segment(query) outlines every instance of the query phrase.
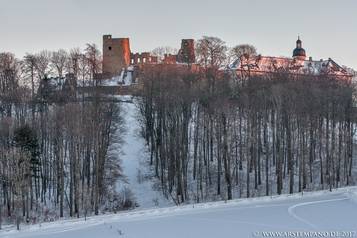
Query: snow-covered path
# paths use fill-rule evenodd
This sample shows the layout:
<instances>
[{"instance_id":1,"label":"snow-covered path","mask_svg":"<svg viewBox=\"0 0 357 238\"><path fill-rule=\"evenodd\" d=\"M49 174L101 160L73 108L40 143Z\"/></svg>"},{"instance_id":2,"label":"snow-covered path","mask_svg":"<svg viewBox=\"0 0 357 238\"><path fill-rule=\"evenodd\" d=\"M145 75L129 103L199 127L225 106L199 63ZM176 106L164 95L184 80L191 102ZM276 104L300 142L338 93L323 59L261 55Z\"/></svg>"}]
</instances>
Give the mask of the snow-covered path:
<instances>
[{"instance_id":1,"label":"snow-covered path","mask_svg":"<svg viewBox=\"0 0 357 238\"><path fill-rule=\"evenodd\" d=\"M150 179L145 179L150 172L150 168L147 164L148 155L145 146L145 140L139 135L140 131L140 125L136 115L137 111L135 104L129 101L123 104L122 102L123 115L125 122L126 131L123 139L124 143L122 149L123 154L120 157L122 161L123 172L127 179L128 184L119 183L119 190L125 186L132 191L140 208L164 207L172 205L174 204L169 201L163 196L161 192L153 189L153 181ZM110 153L120 153L115 151L115 145ZM122 99L131 100L130 96L126 96Z\"/></svg>"},{"instance_id":2,"label":"snow-covered path","mask_svg":"<svg viewBox=\"0 0 357 238\"><path fill-rule=\"evenodd\" d=\"M186 206L144 210L118 214L93 217L86 221L80 220L67 221L44 224L40 227L37 225L24 228L24 231L4 231L0 233L0 237L56 238L99 237L113 238L118 237L172 238L181 237L189 238L232 237L273 237L262 234L265 232L302 232L306 231L315 232L336 231L351 232L357 238L357 216L356 187L342 189L332 192L325 191L306 194L297 194L292 196L266 197L251 199L244 199L225 202L206 203Z\"/></svg>"}]
</instances>

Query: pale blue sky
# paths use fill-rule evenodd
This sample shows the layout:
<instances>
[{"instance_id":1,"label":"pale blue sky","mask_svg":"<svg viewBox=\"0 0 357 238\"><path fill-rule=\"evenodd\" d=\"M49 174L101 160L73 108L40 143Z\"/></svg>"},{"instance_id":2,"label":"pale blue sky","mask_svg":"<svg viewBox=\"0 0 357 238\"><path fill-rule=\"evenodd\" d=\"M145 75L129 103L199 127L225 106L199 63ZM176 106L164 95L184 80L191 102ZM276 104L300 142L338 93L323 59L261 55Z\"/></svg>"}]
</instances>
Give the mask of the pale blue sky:
<instances>
[{"instance_id":1,"label":"pale blue sky","mask_svg":"<svg viewBox=\"0 0 357 238\"><path fill-rule=\"evenodd\" d=\"M84 47L87 42L96 43L101 46L102 34L110 33L115 37L130 37L132 51L149 51L158 46L166 46L179 47L181 38L199 38L203 35L217 36L226 41L229 46L246 43L254 44L262 55L291 56L298 33L300 35L308 55L316 59L331 57L341 64L357 69L357 0L302 0L298 1L284 0L171 0L61 0L0 0L0 51L10 51L15 53L18 57L22 57L25 52L34 52L44 49L54 50L60 48Z\"/></svg>"}]
</instances>

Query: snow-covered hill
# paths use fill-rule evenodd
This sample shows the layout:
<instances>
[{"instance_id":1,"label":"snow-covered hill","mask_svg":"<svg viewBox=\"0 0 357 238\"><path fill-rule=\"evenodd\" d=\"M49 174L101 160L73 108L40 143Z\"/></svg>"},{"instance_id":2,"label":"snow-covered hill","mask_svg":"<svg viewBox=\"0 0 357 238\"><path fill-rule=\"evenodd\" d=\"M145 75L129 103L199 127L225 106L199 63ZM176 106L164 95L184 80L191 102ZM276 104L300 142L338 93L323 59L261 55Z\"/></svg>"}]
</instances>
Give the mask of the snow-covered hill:
<instances>
[{"instance_id":1,"label":"snow-covered hill","mask_svg":"<svg viewBox=\"0 0 357 238\"><path fill-rule=\"evenodd\" d=\"M86 222L82 219L77 219L24 227L22 231L8 230L0 231L0 237L57 238L76 238L80 237L93 238L101 237L106 238L123 237L138 238L142 237L149 238L202 237L206 238L229 237L306 237L308 231L310 235L318 234L326 236L309 236L313 237L341 237L357 237L357 201L356 197L357 187L338 189L332 192L326 191L271 197L265 197L250 199L240 199L227 202L204 203L204 204L152 209L91 217ZM289 236L284 236L289 232L295 232ZM296 236L299 231L301 236ZM338 236L336 232L342 232Z\"/></svg>"},{"instance_id":2,"label":"snow-covered hill","mask_svg":"<svg viewBox=\"0 0 357 238\"><path fill-rule=\"evenodd\" d=\"M317 232L347 232L344 237L357 237L357 187L342 188L332 192L326 191L312 192L301 194L245 199L239 199L226 202L216 202L178 206L173 206L173 203L165 198L160 191L153 189L155 180L146 178L151 176L150 168L147 164L149 155L146 148L144 139L139 136L140 122L136 117L136 107L131 96L120 96L119 99L123 101L121 107L126 127L125 134L119 129L114 133L108 154L117 155L121 160L122 169L127 182L119 181L117 188L119 192L124 188L130 189L134 196L139 207L130 212L121 212L117 214L103 215L88 218L72 219L33 225L21 225L21 231L16 231L14 225L5 226L0 233L0 237L56 238L99 237L107 238L122 237L153 237L158 238L193 237L197 238L224 237L288 237L281 233L268 233L272 232L311 232L312 237L340 237L332 233L324 233L325 236L312 236ZM289 237L306 237L291 233ZM123 144L118 142L122 140Z\"/></svg>"}]
</instances>

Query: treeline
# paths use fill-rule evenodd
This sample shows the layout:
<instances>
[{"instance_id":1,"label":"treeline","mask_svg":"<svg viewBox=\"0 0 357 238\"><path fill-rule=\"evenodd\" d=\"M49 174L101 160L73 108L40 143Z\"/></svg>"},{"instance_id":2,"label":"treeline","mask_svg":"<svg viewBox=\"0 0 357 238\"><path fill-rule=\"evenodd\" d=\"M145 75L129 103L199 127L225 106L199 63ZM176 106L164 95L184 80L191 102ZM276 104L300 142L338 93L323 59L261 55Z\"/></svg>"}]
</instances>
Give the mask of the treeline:
<instances>
[{"instance_id":1,"label":"treeline","mask_svg":"<svg viewBox=\"0 0 357 238\"><path fill-rule=\"evenodd\" d=\"M159 180L164 194L178 203L193 201L197 202L209 200L300 192L306 190L333 188L353 184L353 152L352 83L327 76L300 76L281 73L268 76L250 76L242 81L233 77L229 71L223 72L213 65L202 67L200 71L194 71L191 65L179 67L170 66L146 67L143 71L143 96L139 104L144 136L151 154L150 161Z\"/></svg>"},{"instance_id":2,"label":"treeline","mask_svg":"<svg viewBox=\"0 0 357 238\"><path fill-rule=\"evenodd\" d=\"M65 73L72 73L78 81L85 81L97 85L93 76L100 71L101 59L99 50L93 45L88 45L84 52L74 49L69 54L62 50L55 52L42 51L38 54L27 54L23 60L17 60L12 53L0 53L0 181L1 185L0 194L0 225L5 218L8 222L17 220L17 227L23 221L32 223L52 220L64 216L84 216L106 210L114 211L120 208L120 202L114 186L121 175L120 167L118 158L107 156L107 152L111 131L118 129L112 122L121 120L121 106L109 100L105 100L94 90L85 95L92 100L85 100L82 96L74 93L75 100L70 100L69 96L63 91L61 101L49 96L42 86L48 75L63 77Z\"/></svg>"}]
</instances>

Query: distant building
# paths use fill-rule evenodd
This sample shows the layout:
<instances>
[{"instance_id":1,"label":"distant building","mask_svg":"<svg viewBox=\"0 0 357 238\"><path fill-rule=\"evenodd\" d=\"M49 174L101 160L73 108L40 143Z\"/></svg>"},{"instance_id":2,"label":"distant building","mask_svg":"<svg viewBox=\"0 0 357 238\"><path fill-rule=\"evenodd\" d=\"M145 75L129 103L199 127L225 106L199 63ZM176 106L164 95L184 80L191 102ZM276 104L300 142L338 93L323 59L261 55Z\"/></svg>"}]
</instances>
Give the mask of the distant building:
<instances>
[{"instance_id":1,"label":"distant building","mask_svg":"<svg viewBox=\"0 0 357 238\"><path fill-rule=\"evenodd\" d=\"M192 64L196 62L195 57L194 39L183 39L181 45L181 47L178 53L177 58L177 62L182 63Z\"/></svg>"},{"instance_id":2,"label":"distant building","mask_svg":"<svg viewBox=\"0 0 357 238\"><path fill-rule=\"evenodd\" d=\"M103 73L113 75L119 75L123 68L125 68L130 65L131 55L129 38L114 38L110 35L104 35L103 38Z\"/></svg>"},{"instance_id":3,"label":"distant building","mask_svg":"<svg viewBox=\"0 0 357 238\"><path fill-rule=\"evenodd\" d=\"M158 63L158 57L156 56L152 56L150 52L144 52L140 53L131 53L131 65L143 64L150 63Z\"/></svg>"},{"instance_id":4,"label":"distant building","mask_svg":"<svg viewBox=\"0 0 357 238\"><path fill-rule=\"evenodd\" d=\"M130 65L134 65L150 63L157 63L158 61L157 56L152 56L150 52L132 53L130 49L130 42L129 38L114 38L110 35L104 35L103 38L103 77L113 76L117 76Z\"/></svg>"},{"instance_id":5,"label":"distant building","mask_svg":"<svg viewBox=\"0 0 357 238\"><path fill-rule=\"evenodd\" d=\"M176 64L177 62L177 55L170 54L166 54L165 53L164 58L162 62L164 64Z\"/></svg>"},{"instance_id":6,"label":"distant building","mask_svg":"<svg viewBox=\"0 0 357 238\"><path fill-rule=\"evenodd\" d=\"M286 73L300 75L311 75L316 76L325 75L329 75L343 79L350 80L352 79L352 75L345 69L339 65L333 60L330 58L326 60L313 60L311 56L306 60L306 51L302 47L302 42L299 38L296 42L296 47L293 51L292 58L282 57L275 57L258 55L256 56L243 56L239 59L235 60L229 67L230 70L235 70L238 77L243 77L248 75L266 75L280 73Z\"/></svg>"},{"instance_id":7,"label":"distant building","mask_svg":"<svg viewBox=\"0 0 357 238\"><path fill-rule=\"evenodd\" d=\"M114 38L110 35L103 35L103 72L102 76L96 76L99 78L103 78L120 75L122 71L126 69L130 65L154 64L158 64L158 57L153 55L149 52L136 53L132 53L130 49L130 42L129 38ZM195 63L194 39L183 39L181 43L181 47L178 53L173 55L169 54L164 57L162 63L167 64L179 64L177 63L191 64Z\"/></svg>"}]
</instances>

